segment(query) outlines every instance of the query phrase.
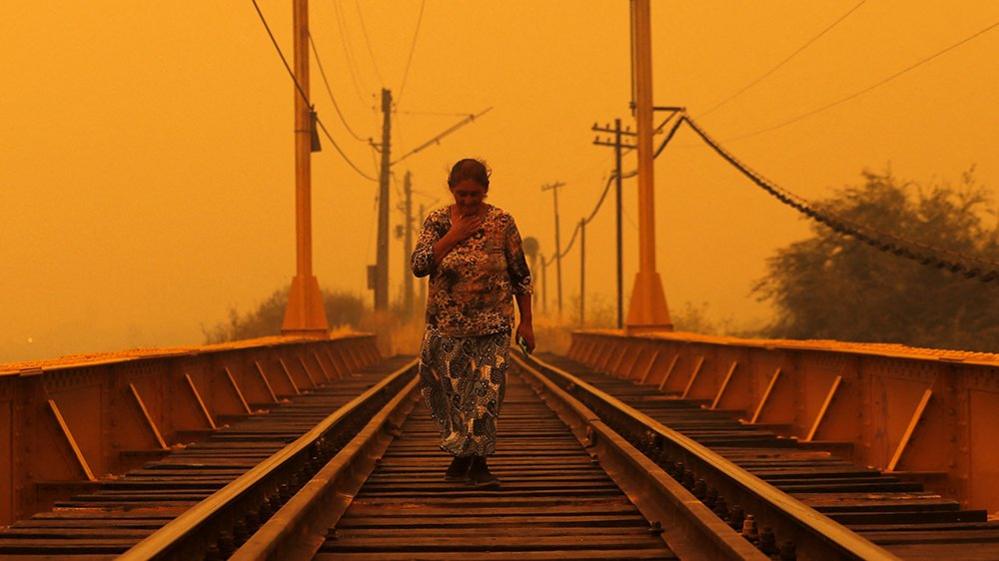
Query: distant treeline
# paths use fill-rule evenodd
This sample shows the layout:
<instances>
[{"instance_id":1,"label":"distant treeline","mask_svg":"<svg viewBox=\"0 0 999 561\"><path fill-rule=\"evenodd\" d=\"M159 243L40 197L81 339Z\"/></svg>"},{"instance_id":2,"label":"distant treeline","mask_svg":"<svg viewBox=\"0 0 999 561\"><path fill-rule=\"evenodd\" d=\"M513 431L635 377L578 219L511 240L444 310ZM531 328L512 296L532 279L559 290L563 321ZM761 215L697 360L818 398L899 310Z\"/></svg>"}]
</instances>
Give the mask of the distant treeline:
<instances>
[{"instance_id":1,"label":"distant treeline","mask_svg":"<svg viewBox=\"0 0 999 561\"><path fill-rule=\"evenodd\" d=\"M213 343L266 336L279 335L287 303L289 289L285 287L276 291L254 310L241 315L235 307L230 307L227 321L221 322L210 328L202 327L206 343ZM361 297L350 293L323 289L322 293L328 322L331 327L346 326L355 328L359 327L366 313L366 307Z\"/></svg>"}]
</instances>

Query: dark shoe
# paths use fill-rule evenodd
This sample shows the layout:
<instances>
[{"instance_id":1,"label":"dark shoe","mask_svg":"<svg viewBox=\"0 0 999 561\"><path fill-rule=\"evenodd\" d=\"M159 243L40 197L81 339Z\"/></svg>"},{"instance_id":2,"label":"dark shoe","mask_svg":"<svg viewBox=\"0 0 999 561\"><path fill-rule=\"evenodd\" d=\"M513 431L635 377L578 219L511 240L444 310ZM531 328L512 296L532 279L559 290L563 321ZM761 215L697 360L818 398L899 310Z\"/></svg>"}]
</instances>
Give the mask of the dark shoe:
<instances>
[{"instance_id":1,"label":"dark shoe","mask_svg":"<svg viewBox=\"0 0 999 561\"><path fill-rule=\"evenodd\" d=\"M468 471L472 459L470 456L462 457L458 457L456 456L446 471L444 478L447 481L463 481L467 480Z\"/></svg>"},{"instance_id":2,"label":"dark shoe","mask_svg":"<svg viewBox=\"0 0 999 561\"><path fill-rule=\"evenodd\" d=\"M490 472L487 465L486 458L482 456L472 456L471 463L468 470L468 484L476 488L497 488L501 485L499 479Z\"/></svg>"}]
</instances>

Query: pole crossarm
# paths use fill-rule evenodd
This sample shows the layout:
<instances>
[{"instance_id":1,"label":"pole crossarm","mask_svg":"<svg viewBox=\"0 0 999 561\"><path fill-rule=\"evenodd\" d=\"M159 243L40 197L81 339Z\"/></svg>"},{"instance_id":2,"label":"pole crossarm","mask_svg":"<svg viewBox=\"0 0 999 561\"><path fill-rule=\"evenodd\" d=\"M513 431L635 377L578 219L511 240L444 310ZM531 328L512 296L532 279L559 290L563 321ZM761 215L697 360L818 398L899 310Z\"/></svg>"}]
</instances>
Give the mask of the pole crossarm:
<instances>
[{"instance_id":1,"label":"pole crossarm","mask_svg":"<svg viewBox=\"0 0 999 561\"><path fill-rule=\"evenodd\" d=\"M552 183L541 186L541 192L551 191L553 195L554 223L555 231L555 245L556 249L555 256L556 261L557 293L558 311L561 316L563 309L562 286L562 275L561 258L568 250L564 253L559 251L561 245L560 234L560 225L558 207L558 193L559 189L565 186L564 182L559 181ZM575 240L576 231L574 229L573 238Z\"/></svg>"},{"instance_id":2,"label":"pole crossarm","mask_svg":"<svg viewBox=\"0 0 999 561\"><path fill-rule=\"evenodd\" d=\"M628 148L633 149L637 147L633 144L621 143L619 144L612 141L603 140L598 137L594 139L593 144L596 145L612 147L620 146L623 148Z\"/></svg>"},{"instance_id":3,"label":"pole crossarm","mask_svg":"<svg viewBox=\"0 0 999 561\"><path fill-rule=\"evenodd\" d=\"M476 114L471 114L455 124L413 149L401 156L389 165L394 165L434 144L439 144L440 140L464 126L492 110L491 106Z\"/></svg>"}]
</instances>

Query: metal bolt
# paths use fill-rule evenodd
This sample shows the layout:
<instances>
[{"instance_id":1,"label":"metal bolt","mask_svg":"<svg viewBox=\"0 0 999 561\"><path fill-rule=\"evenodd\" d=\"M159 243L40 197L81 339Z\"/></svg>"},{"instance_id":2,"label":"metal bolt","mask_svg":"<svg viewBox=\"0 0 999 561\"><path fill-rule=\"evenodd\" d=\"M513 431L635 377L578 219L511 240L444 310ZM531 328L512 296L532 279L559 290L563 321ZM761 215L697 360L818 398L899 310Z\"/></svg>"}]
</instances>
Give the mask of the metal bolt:
<instances>
[{"instance_id":1,"label":"metal bolt","mask_svg":"<svg viewBox=\"0 0 999 561\"><path fill-rule=\"evenodd\" d=\"M233 528L233 536L236 544L241 544L245 542L250 535L249 529L248 529L245 518L240 520L237 520Z\"/></svg>"},{"instance_id":2,"label":"metal bolt","mask_svg":"<svg viewBox=\"0 0 999 561\"><path fill-rule=\"evenodd\" d=\"M713 510L718 496L717 491L713 488L707 488L703 502L708 508Z\"/></svg>"},{"instance_id":3,"label":"metal bolt","mask_svg":"<svg viewBox=\"0 0 999 561\"><path fill-rule=\"evenodd\" d=\"M742 527L745 517L745 513L741 506L737 505L733 505L728 517L729 524L734 530L739 531Z\"/></svg>"},{"instance_id":4,"label":"metal bolt","mask_svg":"<svg viewBox=\"0 0 999 561\"><path fill-rule=\"evenodd\" d=\"M771 527L764 527L760 537L758 548L765 554L770 555L778 552L775 536Z\"/></svg>"},{"instance_id":5,"label":"metal bolt","mask_svg":"<svg viewBox=\"0 0 999 561\"><path fill-rule=\"evenodd\" d=\"M217 545L213 544L208 547L208 548L203 559L206 561L224 561L224 558L221 554Z\"/></svg>"},{"instance_id":6,"label":"metal bolt","mask_svg":"<svg viewBox=\"0 0 999 561\"><path fill-rule=\"evenodd\" d=\"M714 513L720 517L723 521L728 519L729 514L729 510L725 498L721 496L717 496L714 502L712 509Z\"/></svg>"},{"instance_id":7,"label":"metal bolt","mask_svg":"<svg viewBox=\"0 0 999 561\"><path fill-rule=\"evenodd\" d=\"M220 533L217 544L218 544L218 550L223 559L229 558L235 550L235 542L231 533L227 531L224 531Z\"/></svg>"},{"instance_id":8,"label":"metal bolt","mask_svg":"<svg viewBox=\"0 0 999 561\"><path fill-rule=\"evenodd\" d=\"M693 489L695 484L694 473L688 469L684 468L681 482L683 486L689 490Z\"/></svg>"},{"instance_id":9,"label":"metal bolt","mask_svg":"<svg viewBox=\"0 0 999 561\"><path fill-rule=\"evenodd\" d=\"M741 534L747 541L755 544L758 540L758 535L757 526L753 515L746 515L742 525Z\"/></svg>"},{"instance_id":10,"label":"metal bolt","mask_svg":"<svg viewBox=\"0 0 999 561\"><path fill-rule=\"evenodd\" d=\"M692 492L695 497L703 501L706 498L708 489L705 480L702 478L698 478L695 483Z\"/></svg>"}]
</instances>

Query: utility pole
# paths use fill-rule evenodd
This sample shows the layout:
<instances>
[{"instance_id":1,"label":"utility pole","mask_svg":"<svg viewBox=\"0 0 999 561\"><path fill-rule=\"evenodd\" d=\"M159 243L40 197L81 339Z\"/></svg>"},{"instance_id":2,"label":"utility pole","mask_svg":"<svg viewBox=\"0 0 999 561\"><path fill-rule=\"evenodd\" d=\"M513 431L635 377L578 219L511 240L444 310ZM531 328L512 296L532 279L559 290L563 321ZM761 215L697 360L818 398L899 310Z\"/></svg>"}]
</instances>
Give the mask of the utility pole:
<instances>
[{"instance_id":1,"label":"utility pole","mask_svg":"<svg viewBox=\"0 0 999 561\"><path fill-rule=\"evenodd\" d=\"M562 182L557 182L545 185L541 187L542 192L551 190L553 194L554 206L555 228L555 252L556 266L557 288L557 301L558 313L560 320L563 312L562 283L561 250L559 221L558 204L558 190L566 184Z\"/></svg>"},{"instance_id":2,"label":"utility pole","mask_svg":"<svg viewBox=\"0 0 999 561\"><path fill-rule=\"evenodd\" d=\"M296 274L292 280L286 309L282 324L282 333L292 335L326 336L329 331L323 300L312 266L311 219L311 151L320 149L314 138L315 128L313 111L304 98L309 95L308 22L308 0L293 0L293 57L295 78L303 91L299 92L297 86L293 88L294 106L295 175L296 245Z\"/></svg>"},{"instance_id":3,"label":"utility pole","mask_svg":"<svg viewBox=\"0 0 999 561\"><path fill-rule=\"evenodd\" d=\"M404 245L405 248L403 269L404 285L403 306L405 315L407 318L412 316L413 312L414 293L413 292L413 281L414 277L409 270L409 261L413 251L413 227L412 204L412 192L411 173L407 170L404 176L404 206L405 222Z\"/></svg>"},{"instance_id":4,"label":"utility pole","mask_svg":"<svg viewBox=\"0 0 999 561\"><path fill-rule=\"evenodd\" d=\"M632 332L663 330L673 330L660 275L656 269L655 244L654 172L652 139L653 135L653 118L651 26L651 0L632 0L633 43L632 50L634 54L632 72L634 81L635 103L635 114L637 125L639 241L639 269L633 286L627 322L627 331Z\"/></svg>"},{"instance_id":5,"label":"utility pole","mask_svg":"<svg viewBox=\"0 0 999 561\"><path fill-rule=\"evenodd\" d=\"M615 225L616 231L616 283L617 329L623 329L623 266L622 203L622 183L623 179L622 160L622 148L626 147L632 150L636 145L622 143L622 136L637 136L637 134L629 130L625 131L621 129L621 118L616 118L613 130L608 124L603 127L594 124L591 130L598 132L614 133L614 141L610 142L596 138L593 144L614 147L615 151L615 183L616 221Z\"/></svg>"},{"instance_id":6,"label":"utility pole","mask_svg":"<svg viewBox=\"0 0 999 561\"><path fill-rule=\"evenodd\" d=\"M383 118L382 140L380 145L381 161L379 183L377 243L374 295L375 310L383 311L388 309L388 262L389 230L389 198L391 131L391 110L392 98L390 90L383 88L381 97Z\"/></svg>"},{"instance_id":7,"label":"utility pole","mask_svg":"<svg viewBox=\"0 0 999 561\"><path fill-rule=\"evenodd\" d=\"M580 289L579 320L580 326L585 326L585 273L586 251L586 221L584 217L579 223L580 231Z\"/></svg>"}]
</instances>

